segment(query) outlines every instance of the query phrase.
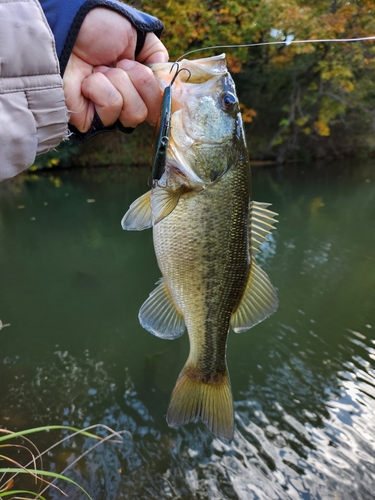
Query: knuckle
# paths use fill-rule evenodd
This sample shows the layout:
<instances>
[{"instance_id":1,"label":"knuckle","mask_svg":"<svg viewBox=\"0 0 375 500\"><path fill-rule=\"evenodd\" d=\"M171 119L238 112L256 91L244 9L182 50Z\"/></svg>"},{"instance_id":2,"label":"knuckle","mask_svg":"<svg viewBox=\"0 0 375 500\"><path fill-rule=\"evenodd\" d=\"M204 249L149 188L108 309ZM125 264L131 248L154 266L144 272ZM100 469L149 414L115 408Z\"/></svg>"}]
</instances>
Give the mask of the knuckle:
<instances>
[{"instance_id":1,"label":"knuckle","mask_svg":"<svg viewBox=\"0 0 375 500\"><path fill-rule=\"evenodd\" d=\"M128 112L125 108L124 115L124 122L126 122L127 126L134 127L145 121L148 115L148 111L145 105L144 104L140 106L139 105L136 109L128 110Z\"/></svg>"},{"instance_id":2,"label":"knuckle","mask_svg":"<svg viewBox=\"0 0 375 500\"><path fill-rule=\"evenodd\" d=\"M147 109L145 105L143 105L135 112L134 117L138 124L141 123L147 119L148 113Z\"/></svg>"},{"instance_id":3,"label":"knuckle","mask_svg":"<svg viewBox=\"0 0 375 500\"><path fill-rule=\"evenodd\" d=\"M107 107L115 110L120 109L122 108L123 104L123 99L121 94L114 88L111 88L107 97Z\"/></svg>"},{"instance_id":4,"label":"knuckle","mask_svg":"<svg viewBox=\"0 0 375 500\"><path fill-rule=\"evenodd\" d=\"M146 86L152 85L155 80L155 78L151 68L144 66L142 66L142 73L140 77L140 84Z\"/></svg>"}]
</instances>

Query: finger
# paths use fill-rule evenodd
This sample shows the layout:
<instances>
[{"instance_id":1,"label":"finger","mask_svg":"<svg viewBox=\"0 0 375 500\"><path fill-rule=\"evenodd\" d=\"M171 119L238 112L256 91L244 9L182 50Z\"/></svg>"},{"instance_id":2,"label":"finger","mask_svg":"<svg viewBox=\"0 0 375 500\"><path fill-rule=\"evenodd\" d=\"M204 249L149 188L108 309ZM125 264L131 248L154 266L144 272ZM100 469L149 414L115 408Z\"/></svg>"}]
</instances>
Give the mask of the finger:
<instances>
[{"instance_id":1,"label":"finger","mask_svg":"<svg viewBox=\"0 0 375 500\"><path fill-rule=\"evenodd\" d=\"M160 111L162 98L160 88L151 69L144 65L134 61L124 59L118 62L117 67L125 71L136 90L145 104L147 111L147 121L153 126L155 125Z\"/></svg>"},{"instance_id":2,"label":"finger","mask_svg":"<svg viewBox=\"0 0 375 500\"><path fill-rule=\"evenodd\" d=\"M148 115L148 110L144 101L133 84L132 81L126 72L119 68L107 68L104 74L105 76L117 90L121 94L123 101L122 107L119 118L124 127L135 127L144 121L145 121Z\"/></svg>"},{"instance_id":3,"label":"finger","mask_svg":"<svg viewBox=\"0 0 375 500\"><path fill-rule=\"evenodd\" d=\"M82 132L87 131L91 123L87 121L87 116L88 114L93 116L94 111L94 107L84 95L82 95L82 81L92 73L92 67L72 54L68 62L63 79L63 87L66 105L70 114L70 123L75 126Z\"/></svg>"},{"instance_id":4,"label":"finger","mask_svg":"<svg viewBox=\"0 0 375 500\"><path fill-rule=\"evenodd\" d=\"M136 60L142 63L146 63L167 62L169 58L168 52L164 45L154 33L147 33L144 45L140 53L137 57Z\"/></svg>"},{"instance_id":5,"label":"finger","mask_svg":"<svg viewBox=\"0 0 375 500\"><path fill-rule=\"evenodd\" d=\"M88 129L91 125L94 114L94 107L102 122L106 126L113 124L120 116L123 106L123 96L105 75L101 72L94 72L82 82L82 93L88 100L92 102L94 106L90 107L87 112L86 121L89 125Z\"/></svg>"}]
</instances>

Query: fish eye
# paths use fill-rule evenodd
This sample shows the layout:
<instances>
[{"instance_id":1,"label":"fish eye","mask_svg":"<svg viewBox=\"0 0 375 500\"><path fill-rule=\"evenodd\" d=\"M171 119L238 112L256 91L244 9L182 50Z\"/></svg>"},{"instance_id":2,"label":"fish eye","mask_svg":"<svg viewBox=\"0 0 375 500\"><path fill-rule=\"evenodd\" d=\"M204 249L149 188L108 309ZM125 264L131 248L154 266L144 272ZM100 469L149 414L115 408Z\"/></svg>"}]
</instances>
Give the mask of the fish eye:
<instances>
[{"instance_id":1,"label":"fish eye","mask_svg":"<svg viewBox=\"0 0 375 500\"><path fill-rule=\"evenodd\" d=\"M223 94L221 99L223 108L227 110L230 110L234 107L237 102L235 95L229 92L227 92Z\"/></svg>"}]
</instances>

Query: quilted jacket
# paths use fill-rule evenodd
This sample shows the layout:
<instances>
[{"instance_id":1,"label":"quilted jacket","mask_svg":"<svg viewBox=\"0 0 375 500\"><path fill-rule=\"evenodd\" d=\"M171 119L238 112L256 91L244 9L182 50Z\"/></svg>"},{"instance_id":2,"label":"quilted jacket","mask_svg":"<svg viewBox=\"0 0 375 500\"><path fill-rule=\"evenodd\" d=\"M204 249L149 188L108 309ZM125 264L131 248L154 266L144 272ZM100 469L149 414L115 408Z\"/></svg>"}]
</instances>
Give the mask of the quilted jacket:
<instances>
[{"instance_id":1,"label":"quilted jacket","mask_svg":"<svg viewBox=\"0 0 375 500\"><path fill-rule=\"evenodd\" d=\"M57 146L68 134L68 115L65 103L59 64L55 48L54 38L40 5L36 0L0 0L0 181L14 176L34 163L35 156Z\"/></svg>"}]
</instances>

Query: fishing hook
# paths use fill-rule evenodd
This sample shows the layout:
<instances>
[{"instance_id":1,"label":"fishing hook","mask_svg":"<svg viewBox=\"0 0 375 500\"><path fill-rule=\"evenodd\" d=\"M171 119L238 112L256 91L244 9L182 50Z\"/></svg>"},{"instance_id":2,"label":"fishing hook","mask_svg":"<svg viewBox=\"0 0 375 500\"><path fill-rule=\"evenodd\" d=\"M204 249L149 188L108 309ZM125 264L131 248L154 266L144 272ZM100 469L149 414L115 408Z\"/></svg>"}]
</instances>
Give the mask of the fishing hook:
<instances>
[{"instance_id":1,"label":"fishing hook","mask_svg":"<svg viewBox=\"0 0 375 500\"><path fill-rule=\"evenodd\" d=\"M174 62L171 67L170 72L171 73L174 67L177 66L177 70L171 81L170 86L172 86L176 79L179 74L183 71L185 71L189 73L189 75L186 81L190 81L189 80L191 77L191 72L189 69L185 68L179 68L179 64L178 62Z\"/></svg>"}]
</instances>

